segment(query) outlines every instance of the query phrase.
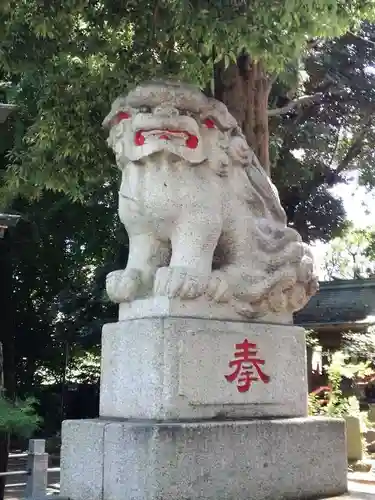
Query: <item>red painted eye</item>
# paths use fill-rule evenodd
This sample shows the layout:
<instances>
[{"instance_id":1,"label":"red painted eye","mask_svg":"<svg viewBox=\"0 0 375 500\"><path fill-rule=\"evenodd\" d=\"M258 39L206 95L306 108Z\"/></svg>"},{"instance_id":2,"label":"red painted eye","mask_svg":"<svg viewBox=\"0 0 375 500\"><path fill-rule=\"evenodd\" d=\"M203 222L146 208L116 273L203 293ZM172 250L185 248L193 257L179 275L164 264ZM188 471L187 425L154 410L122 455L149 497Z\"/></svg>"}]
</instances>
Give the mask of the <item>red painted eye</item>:
<instances>
[{"instance_id":1,"label":"red painted eye","mask_svg":"<svg viewBox=\"0 0 375 500\"><path fill-rule=\"evenodd\" d=\"M114 126L121 122L123 120L129 119L131 116L128 112L122 111L121 111L115 115L111 122L111 126Z\"/></svg>"},{"instance_id":2,"label":"red painted eye","mask_svg":"<svg viewBox=\"0 0 375 500\"><path fill-rule=\"evenodd\" d=\"M208 118L206 119L205 119L203 123L207 128L211 129L216 128L216 126L213 120Z\"/></svg>"},{"instance_id":3,"label":"red painted eye","mask_svg":"<svg viewBox=\"0 0 375 500\"><path fill-rule=\"evenodd\" d=\"M116 115L117 122L119 122L125 119L129 119L130 118L130 114L126 112L122 111L120 112Z\"/></svg>"}]
</instances>

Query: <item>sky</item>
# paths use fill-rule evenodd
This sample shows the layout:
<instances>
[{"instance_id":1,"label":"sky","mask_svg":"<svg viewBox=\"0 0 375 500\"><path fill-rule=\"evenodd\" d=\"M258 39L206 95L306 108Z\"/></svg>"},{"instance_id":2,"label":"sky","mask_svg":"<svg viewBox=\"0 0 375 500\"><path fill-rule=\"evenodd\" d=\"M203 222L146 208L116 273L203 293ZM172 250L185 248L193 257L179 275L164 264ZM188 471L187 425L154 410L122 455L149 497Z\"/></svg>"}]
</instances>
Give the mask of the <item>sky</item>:
<instances>
[{"instance_id":1,"label":"sky","mask_svg":"<svg viewBox=\"0 0 375 500\"><path fill-rule=\"evenodd\" d=\"M371 226L375 226L375 190L370 193L363 187L358 185L358 179L354 173L349 183L335 186L331 191L334 195L341 197L343 200L345 209L349 220L351 220L356 228L365 228ZM325 253L327 249L327 245L320 243L312 245L313 251L316 261L316 265L318 273L320 279L323 279L323 274L320 269Z\"/></svg>"}]
</instances>

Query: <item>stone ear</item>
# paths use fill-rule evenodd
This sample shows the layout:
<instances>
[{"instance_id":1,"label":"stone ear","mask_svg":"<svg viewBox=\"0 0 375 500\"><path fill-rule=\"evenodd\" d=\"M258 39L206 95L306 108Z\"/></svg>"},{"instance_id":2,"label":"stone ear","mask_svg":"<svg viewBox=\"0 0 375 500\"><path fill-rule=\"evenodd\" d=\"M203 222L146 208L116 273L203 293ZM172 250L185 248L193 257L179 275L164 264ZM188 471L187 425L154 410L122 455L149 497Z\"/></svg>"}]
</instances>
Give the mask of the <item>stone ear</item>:
<instances>
[{"instance_id":1,"label":"stone ear","mask_svg":"<svg viewBox=\"0 0 375 500\"><path fill-rule=\"evenodd\" d=\"M102 122L102 127L108 131L109 131L111 127L111 123L114 117L117 113L117 110L111 109L111 110Z\"/></svg>"},{"instance_id":2,"label":"stone ear","mask_svg":"<svg viewBox=\"0 0 375 500\"><path fill-rule=\"evenodd\" d=\"M110 111L104 119L102 123L102 127L107 130L111 128L111 123L113 119L123 107L127 105L126 100L123 96L119 96L113 103Z\"/></svg>"},{"instance_id":3,"label":"stone ear","mask_svg":"<svg viewBox=\"0 0 375 500\"><path fill-rule=\"evenodd\" d=\"M106 142L109 148L110 147L113 151L114 149L114 143L113 138L109 135L106 141Z\"/></svg>"},{"instance_id":4,"label":"stone ear","mask_svg":"<svg viewBox=\"0 0 375 500\"><path fill-rule=\"evenodd\" d=\"M202 111L202 116L214 118L219 125L221 129L226 130L233 128L238 126L237 122L233 116L229 112L226 106L221 102L213 98L207 98L207 105Z\"/></svg>"}]
</instances>

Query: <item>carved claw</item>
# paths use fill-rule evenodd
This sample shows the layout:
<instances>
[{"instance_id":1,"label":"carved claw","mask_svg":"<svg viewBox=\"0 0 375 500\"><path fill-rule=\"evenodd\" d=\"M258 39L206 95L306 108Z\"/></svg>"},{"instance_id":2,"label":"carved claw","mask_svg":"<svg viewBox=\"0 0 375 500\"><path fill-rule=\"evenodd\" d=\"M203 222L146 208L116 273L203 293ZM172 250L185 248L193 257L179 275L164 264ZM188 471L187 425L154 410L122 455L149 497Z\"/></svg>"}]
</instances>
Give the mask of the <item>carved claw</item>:
<instances>
[{"instance_id":1,"label":"carved claw","mask_svg":"<svg viewBox=\"0 0 375 500\"><path fill-rule=\"evenodd\" d=\"M195 273L193 269L181 267L162 267L157 270L154 285L154 295L168 296L169 298L178 297L182 299L192 299L204 294L208 285L210 277L201 274Z\"/></svg>"},{"instance_id":2,"label":"carved claw","mask_svg":"<svg viewBox=\"0 0 375 500\"><path fill-rule=\"evenodd\" d=\"M124 270L117 270L108 274L106 280L106 289L108 296L113 302L118 303L130 301L134 299L141 285L141 271L134 269L126 269Z\"/></svg>"},{"instance_id":3,"label":"carved claw","mask_svg":"<svg viewBox=\"0 0 375 500\"><path fill-rule=\"evenodd\" d=\"M220 271L214 272L209 284L207 292L212 299L217 302L229 302L232 297L232 292L226 280Z\"/></svg>"}]
</instances>

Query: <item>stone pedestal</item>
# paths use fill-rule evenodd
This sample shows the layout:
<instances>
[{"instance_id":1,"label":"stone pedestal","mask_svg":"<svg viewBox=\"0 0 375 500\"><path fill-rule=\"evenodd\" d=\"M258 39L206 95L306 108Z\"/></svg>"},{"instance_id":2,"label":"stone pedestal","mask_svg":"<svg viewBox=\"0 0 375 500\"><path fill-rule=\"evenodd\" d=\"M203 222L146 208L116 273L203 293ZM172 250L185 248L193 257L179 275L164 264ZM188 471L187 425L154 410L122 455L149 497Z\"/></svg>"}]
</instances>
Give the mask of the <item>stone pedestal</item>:
<instances>
[{"instance_id":1,"label":"stone pedestal","mask_svg":"<svg viewBox=\"0 0 375 500\"><path fill-rule=\"evenodd\" d=\"M137 319L104 325L102 340L102 365L100 399L100 416L107 418L153 419L158 420L217 418L236 418L265 416L278 417L307 416L305 334L302 328L289 325L277 325L191 318L172 318ZM250 361L245 361L236 380L229 382L226 377L234 371L237 366L229 367L230 362L236 359L236 347L246 341L254 345L248 349ZM246 377L246 370L254 380L247 391L242 392L239 386L241 377ZM265 362L257 366L268 379L263 382L256 368L259 361Z\"/></svg>"},{"instance_id":2,"label":"stone pedestal","mask_svg":"<svg viewBox=\"0 0 375 500\"><path fill-rule=\"evenodd\" d=\"M181 500L201 499L274 500L338 495L346 491L346 450L344 421L332 419L307 418L307 390L304 330L294 326L182 317L133 318L108 325L103 328L100 419L64 422L62 440L61 493L73 500Z\"/></svg>"},{"instance_id":3,"label":"stone pedestal","mask_svg":"<svg viewBox=\"0 0 375 500\"><path fill-rule=\"evenodd\" d=\"M265 500L306 499L340 494L346 492L346 453L344 435L344 424L341 420L314 418L294 418L290 419L164 423L94 420L64 422L61 473L61 494L75 500L227 500Z\"/></svg>"}]
</instances>

